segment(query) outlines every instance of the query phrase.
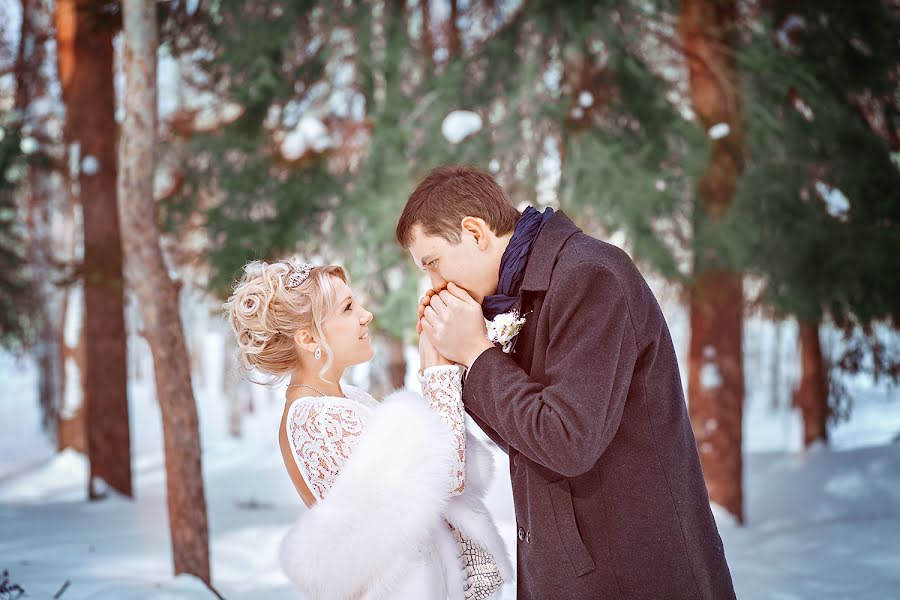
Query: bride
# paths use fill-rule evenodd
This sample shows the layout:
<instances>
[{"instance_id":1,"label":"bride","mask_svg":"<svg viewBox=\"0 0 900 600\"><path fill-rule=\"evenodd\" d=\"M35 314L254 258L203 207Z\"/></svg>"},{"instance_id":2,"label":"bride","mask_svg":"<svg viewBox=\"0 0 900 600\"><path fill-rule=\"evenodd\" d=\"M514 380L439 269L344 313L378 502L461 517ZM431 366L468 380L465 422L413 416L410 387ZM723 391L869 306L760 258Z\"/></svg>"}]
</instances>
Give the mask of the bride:
<instances>
[{"instance_id":1,"label":"bride","mask_svg":"<svg viewBox=\"0 0 900 600\"><path fill-rule=\"evenodd\" d=\"M441 599L496 598L504 581L511 581L513 571L500 536L482 500L492 474L491 457L479 441L465 432L461 396L462 369L440 356L423 334L420 341L422 395L401 389L379 402L363 390L340 382L345 368L371 360L373 353L368 326L374 317L355 299L342 267L258 261L248 263L225 308L239 346L238 358L242 368L289 380L278 440L287 472L307 509L282 540L280 551L281 567L296 586L312 599Z\"/></svg>"}]
</instances>

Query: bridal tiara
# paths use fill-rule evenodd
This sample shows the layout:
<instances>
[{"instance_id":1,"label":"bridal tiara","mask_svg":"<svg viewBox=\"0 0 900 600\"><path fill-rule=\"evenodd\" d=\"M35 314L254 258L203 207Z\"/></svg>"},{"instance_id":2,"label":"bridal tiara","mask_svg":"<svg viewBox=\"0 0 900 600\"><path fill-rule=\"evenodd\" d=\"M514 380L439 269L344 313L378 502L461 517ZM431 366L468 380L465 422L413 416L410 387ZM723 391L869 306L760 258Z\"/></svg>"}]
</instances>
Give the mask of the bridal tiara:
<instances>
[{"instance_id":1,"label":"bridal tiara","mask_svg":"<svg viewBox=\"0 0 900 600\"><path fill-rule=\"evenodd\" d=\"M314 265L306 263L299 266L300 267L292 265L292 269L285 285L285 289L295 289L308 279L309 276L312 269L314 269Z\"/></svg>"}]
</instances>

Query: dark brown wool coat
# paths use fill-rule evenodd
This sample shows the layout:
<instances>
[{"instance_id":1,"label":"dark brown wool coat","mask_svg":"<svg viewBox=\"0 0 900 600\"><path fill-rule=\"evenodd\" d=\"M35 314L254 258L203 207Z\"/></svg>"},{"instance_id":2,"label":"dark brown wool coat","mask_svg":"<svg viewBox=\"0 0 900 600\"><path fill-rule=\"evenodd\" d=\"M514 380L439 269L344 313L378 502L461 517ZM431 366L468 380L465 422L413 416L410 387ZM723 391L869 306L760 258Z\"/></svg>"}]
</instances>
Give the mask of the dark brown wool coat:
<instances>
[{"instance_id":1,"label":"dark brown wool coat","mask_svg":"<svg viewBox=\"0 0 900 600\"><path fill-rule=\"evenodd\" d=\"M730 599L735 597L722 543L713 518L683 394L675 352L661 309L630 257L616 247L585 235L561 212L547 222L533 246L521 288L520 309L526 321L509 355L496 348L484 352L473 364L464 383L463 398L469 415L509 454L517 527L518 600L559 599Z\"/></svg>"}]
</instances>

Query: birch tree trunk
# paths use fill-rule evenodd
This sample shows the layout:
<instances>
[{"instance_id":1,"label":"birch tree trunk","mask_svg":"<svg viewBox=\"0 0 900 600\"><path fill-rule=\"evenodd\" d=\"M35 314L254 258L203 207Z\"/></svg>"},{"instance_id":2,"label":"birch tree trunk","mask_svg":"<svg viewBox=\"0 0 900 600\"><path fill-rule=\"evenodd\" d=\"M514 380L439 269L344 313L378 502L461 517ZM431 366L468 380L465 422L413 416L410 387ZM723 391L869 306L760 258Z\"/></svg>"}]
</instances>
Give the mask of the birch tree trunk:
<instances>
[{"instance_id":1,"label":"birch tree trunk","mask_svg":"<svg viewBox=\"0 0 900 600\"><path fill-rule=\"evenodd\" d=\"M392 389L399 389L404 387L407 368L407 364L404 353L403 341L388 335L387 340L388 357L387 368L388 382Z\"/></svg>"},{"instance_id":2,"label":"birch tree trunk","mask_svg":"<svg viewBox=\"0 0 900 600\"><path fill-rule=\"evenodd\" d=\"M124 0L123 7L125 48L124 67L126 77L125 115L120 142L121 168L119 182L119 196L125 247L128 282L140 305L144 329L153 357L156 387L163 423L169 521L175 573L191 573L209 584L210 577L206 504L202 474L197 410L191 386L190 361L178 304L178 292L168 273L161 251L153 191L157 118L157 93L156 78L158 37L155 3L144 0Z\"/></svg>"}]
</instances>

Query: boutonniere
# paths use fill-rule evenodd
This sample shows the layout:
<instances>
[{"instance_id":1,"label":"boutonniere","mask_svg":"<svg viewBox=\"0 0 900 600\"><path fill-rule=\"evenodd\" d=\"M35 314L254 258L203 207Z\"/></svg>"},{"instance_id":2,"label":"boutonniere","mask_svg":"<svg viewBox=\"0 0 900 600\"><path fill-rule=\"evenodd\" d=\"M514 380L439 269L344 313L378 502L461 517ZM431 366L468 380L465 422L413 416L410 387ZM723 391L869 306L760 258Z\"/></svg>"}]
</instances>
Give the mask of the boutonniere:
<instances>
[{"instance_id":1,"label":"boutonniere","mask_svg":"<svg viewBox=\"0 0 900 600\"><path fill-rule=\"evenodd\" d=\"M492 320L488 322L487 329L488 339L493 342L502 344L502 349L504 353L509 353L511 349L513 340L520 331L526 320L524 317L520 317L517 310L513 310L509 312L500 314Z\"/></svg>"}]
</instances>

